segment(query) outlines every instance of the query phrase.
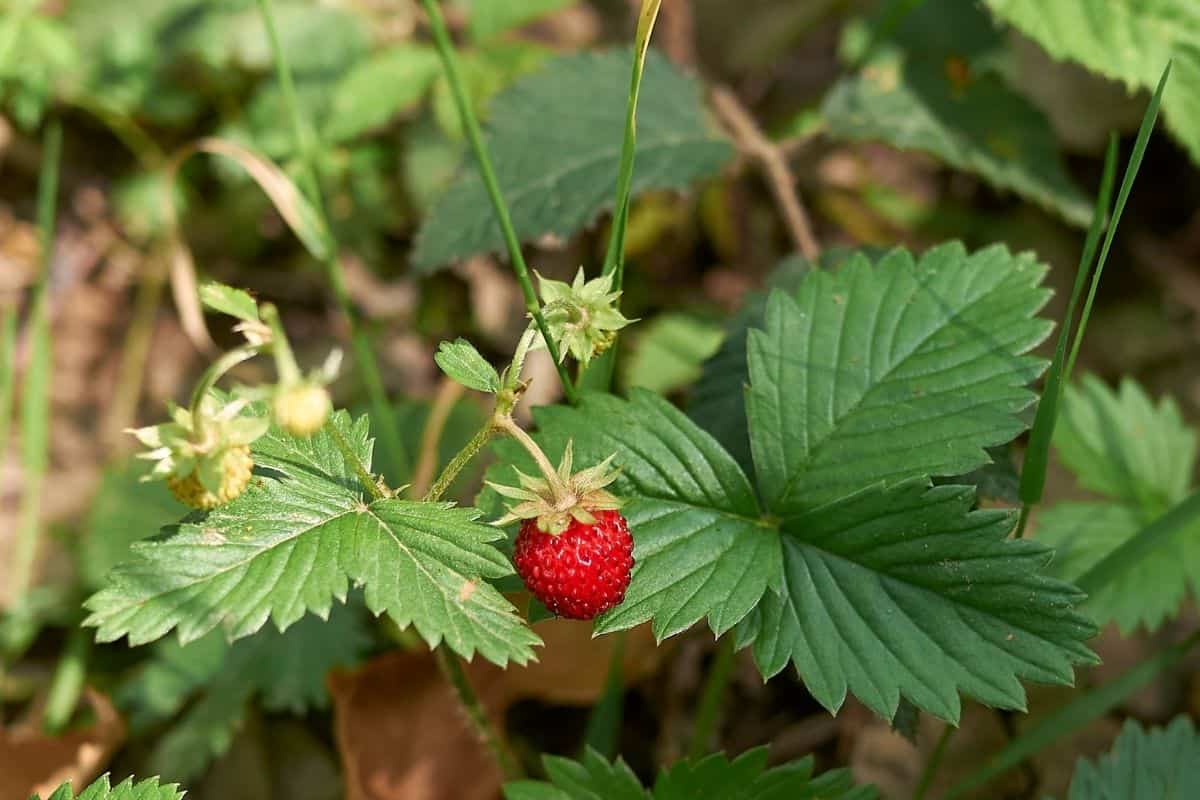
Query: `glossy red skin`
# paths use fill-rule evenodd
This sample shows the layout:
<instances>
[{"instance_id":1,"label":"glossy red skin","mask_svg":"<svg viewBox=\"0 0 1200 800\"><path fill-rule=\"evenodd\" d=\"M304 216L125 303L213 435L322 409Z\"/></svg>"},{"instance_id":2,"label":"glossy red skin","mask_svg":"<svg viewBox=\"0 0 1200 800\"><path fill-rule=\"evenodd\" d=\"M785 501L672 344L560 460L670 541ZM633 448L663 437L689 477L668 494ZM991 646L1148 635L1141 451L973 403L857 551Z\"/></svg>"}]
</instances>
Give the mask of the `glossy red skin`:
<instances>
[{"instance_id":1,"label":"glossy red skin","mask_svg":"<svg viewBox=\"0 0 1200 800\"><path fill-rule=\"evenodd\" d=\"M562 534L554 535L540 531L535 519L524 520L516 539L513 561L527 588L550 610L558 616L573 619L590 619L618 605L624 598L633 564L633 542L625 518L617 511L595 512L596 524L587 525L574 520Z\"/></svg>"}]
</instances>

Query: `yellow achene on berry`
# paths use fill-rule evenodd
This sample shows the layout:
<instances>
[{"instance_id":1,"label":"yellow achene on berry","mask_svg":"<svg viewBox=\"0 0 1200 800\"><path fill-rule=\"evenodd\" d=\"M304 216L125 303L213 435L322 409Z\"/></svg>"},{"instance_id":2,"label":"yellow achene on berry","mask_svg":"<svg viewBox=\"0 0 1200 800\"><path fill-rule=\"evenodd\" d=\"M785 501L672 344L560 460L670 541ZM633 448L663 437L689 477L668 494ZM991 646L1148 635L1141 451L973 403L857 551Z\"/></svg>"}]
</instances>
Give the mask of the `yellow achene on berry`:
<instances>
[{"instance_id":1,"label":"yellow achene on berry","mask_svg":"<svg viewBox=\"0 0 1200 800\"><path fill-rule=\"evenodd\" d=\"M215 491L206 487L200 478L198 468L184 476L169 475L166 480L168 487L177 500L190 507L202 510L209 510L228 503L235 499L244 492L252 477L253 460L248 445L228 447L223 454L219 466L219 485Z\"/></svg>"},{"instance_id":2,"label":"yellow achene on berry","mask_svg":"<svg viewBox=\"0 0 1200 800\"><path fill-rule=\"evenodd\" d=\"M311 383L301 383L289 388L282 389L276 394L273 405L274 418L277 425L288 433L298 437L308 437L320 430L324 425L332 409L332 403L328 392L323 386Z\"/></svg>"}]
</instances>

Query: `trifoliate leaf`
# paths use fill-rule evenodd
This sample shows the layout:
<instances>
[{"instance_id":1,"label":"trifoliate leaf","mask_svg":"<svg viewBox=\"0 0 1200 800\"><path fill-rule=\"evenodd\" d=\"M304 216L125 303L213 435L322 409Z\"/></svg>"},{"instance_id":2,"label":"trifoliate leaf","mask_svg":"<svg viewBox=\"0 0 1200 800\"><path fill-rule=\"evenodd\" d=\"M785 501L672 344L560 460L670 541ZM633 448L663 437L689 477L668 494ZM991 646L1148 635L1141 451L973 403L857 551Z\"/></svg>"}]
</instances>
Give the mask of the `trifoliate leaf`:
<instances>
[{"instance_id":1,"label":"trifoliate leaf","mask_svg":"<svg viewBox=\"0 0 1200 800\"><path fill-rule=\"evenodd\" d=\"M541 71L520 80L491 103L488 139L498 179L519 237L528 240L550 233L564 238L578 231L611 204L625 120L631 54L628 50L561 56L547 63ZM632 189L637 193L652 189L683 188L696 179L716 173L733 154L727 142L714 132L705 117L698 84L652 52L646 64L638 116L637 165ZM455 259L503 248L504 241L478 172L470 166L433 208L418 236L413 261L420 269L433 269Z\"/></svg>"},{"instance_id":2,"label":"trifoliate leaf","mask_svg":"<svg viewBox=\"0 0 1200 800\"><path fill-rule=\"evenodd\" d=\"M230 645L215 631L183 647L171 639L155 645L156 656L117 692L117 702L130 716L131 724L137 732L171 718L187 705L187 710L161 734L156 736L149 757L150 768L159 774L184 781L200 776L210 763L228 750L250 702L256 699L269 711L289 711L297 714L329 704L324 680L331 668L355 665L371 643L357 609L335 607L328 621L308 616L282 634L268 628Z\"/></svg>"},{"instance_id":3,"label":"trifoliate leaf","mask_svg":"<svg viewBox=\"0 0 1200 800\"><path fill-rule=\"evenodd\" d=\"M652 789L644 789L623 759L610 763L592 749L587 749L580 761L546 755L543 760L549 781L526 780L507 783L504 788L505 800L694 800L698 798L720 798L724 800L866 800L877 797L873 787L854 787L848 770L834 770L814 778L814 758L810 756L767 769L768 748L760 747L745 752L731 761L725 754L714 754L700 759L681 761L661 771Z\"/></svg>"},{"instance_id":4,"label":"trifoliate leaf","mask_svg":"<svg viewBox=\"0 0 1200 800\"><path fill-rule=\"evenodd\" d=\"M1084 597L1077 589L1039 574L1051 556L1049 549L1029 541L1007 539L1015 521L1007 511L970 511L975 499L969 486L928 487L925 480L914 480L886 489L872 488L785 521L781 538L785 585L782 594L769 593L737 630L739 644L753 643L755 660L765 676L773 676L792 660L813 697L833 712L840 707L848 690L877 714L893 719L901 696L940 718L956 722L960 711L959 690L996 708L1023 708L1025 695L1019 679L1055 684L1071 684L1073 664L1096 662L1084 643L1096 630L1071 608Z\"/></svg>"},{"instance_id":5,"label":"trifoliate leaf","mask_svg":"<svg viewBox=\"0 0 1200 800\"><path fill-rule=\"evenodd\" d=\"M98 627L97 639L109 642L127 634L131 644L145 644L175 629L184 644L220 626L232 640L256 632L270 619L283 631L309 611L326 618L336 598L344 603L351 581L364 584L367 607L376 614L386 612L401 628L412 624L431 647L442 641L467 659L477 652L497 663L528 661L539 638L523 625L515 610L487 581L511 573L511 565L491 543L503 533L478 521L481 512L447 503L419 503L389 498L367 502L354 470L348 466L333 439L332 425L369 470L371 447L365 417L353 423L344 411L333 415L324 430L307 439L296 439L274 429L254 444L257 475L242 497L203 516L191 517L166 539L134 545L135 559L113 570L107 587L88 600L88 624Z\"/></svg>"},{"instance_id":6,"label":"trifoliate leaf","mask_svg":"<svg viewBox=\"0 0 1200 800\"><path fill-rule=\"evenodd\" d=\"M534 410L540 430L538 439L552 460L560 457L568 439L573 439L576 466L593 465L616 453L614 465L622 471L609 490L628 501L621 509L635 535L635 568L624 602L599 620L598 631L622 630L653 618L653 633L660 639L679 633L704 617L718 634L730 628L753 608L768 586L779 586L779 550L776 534L762 518L749 480L718 444L666 401L646 390L634 390L630 403L608 395L586 395L578 408L548 407ZM511 464L528 473L535 470L520 449L505 440L496 446L503 462L489 470L489 478L498 483L512 482Z\"/></svg>"},{"instance_id":7,"label":"trifoliate leaf","mask_svg":"<svg viewBox=\"0 0 1200 800\"><path fill-rule=\"evenodd\" d=\"M500 387L500 378L494 367L488 362L467 339L460 338L453 342L442 342L434 357L437 364L446 375L468 388L487 393L496 393Z\"/></svg>"},{"instance_id":8,"label":"trifoliate leaf","mask_svg":"<svg viewBox=\"0 0 1200 800\"><path fill-rule=\"evenodd\" d=\"M1062 461L1074 472L1082 486L1144 511L1152 519L1186 497L1194 473L1197 445L1197 433L1185 424L1177 406L1171 398L1164 398L1156 405L1136 382L1125 378L1116 393L1094 376L1085 376L1078 387L1066 386L1060 419L1055 429L1054 444Z\"/></svg>"},{"instance_id":9,"label":"trifoliate leaf","mask_svg":"<svg viewBox=\"0 0 1200 800\"><path fill-rule=\"evenodd\" d=\"M132 776L114 787L111 786L107 773L91 784L76 796L69 781L62 784L49 796L48 800L181 800L185 794L175 784L159 784L159 778L150 778L134 784ZM38 800L39 796L35 795L31 800Z\"/></svg>"},{"instance_id":10,"label":"trifoliate leaf","mask_svg":"<svg viewBox=\"0 0 1200 800\"><path fill-rule=\"evenodd\" d=\"M993 14L1036 41L1054 58L1080 62L1090 69L1134 89L1154 90L1168 60L1172 61L1172 75L1162 101L1166 125L1188 151L1193 161L1200 164L1200 20L1192 0L1056 0L1053 4L1034 0L985 0Z\"/></svg>"},{"instance_id":11,"label":"trifoliate leaf","mask_svg":"<svg viewBox=\"0 0 1200 800\"><path fill-rule=\"evenodd\" d=\"M202 285L199 290L200 299L204 306L211 310L229 315L241 320L251 322L260 322L257 302L249 293L243 290L213 281L209 281Z\"/></svg>"},{"instance_id":12,"label":"trifoliate leaf","mask_svg":"<svg viewBox=\"0 0 1200 800\"><path fill-rule=\"evenodd\" d=\"M1166 727L1146 730L1133 720L1127 721L1111 752L1094 761L1081 758L1077 763L1068 796L1068 800L1142 800L1146 798L1200 798L1200 737L1189 719L1181 714Z\"/></svg>"},{"instance_id":13,"label":"trifoliate leaf","mask_svg":"<svg viewBox=\"0 0 1200 800\"><path fill-rule=\"evenodd\" d=\"M691 384L700 376L702 363L716 353L724 337L719 325L693 313L666 312L643 324L629 356L621 361L623 382L627 387L638 386L663 394L683 388Z\"/></svg>"},{"instance_id":14,"label":"trifoliate leaf","mask_svg":"<svg viewBox=\"0 0 1200 800\"><path fill-rule=\"evenodd\" d=\"M1010 441L1027 426L1018 415L1035 397L1026 386L1044 370L1045 361L1025 354L1048 335L1052 323L1034 317L1050 294L1038 285L1046 270L1029 254L1013 255L999 245L969 254L958 242L935 247L917 259L904 250L894 250L873 265L863 256L852 257L837 273L812 272L793 297L777 289L770 298L763 330L752 330L748 341L750 388L747 397L752 449L763 499L773 512L787 517L883 481L892 482L919 476L947 476L965 473L991 460L983 448Z\"/></svg>"},{"instance_id":15,"label":"trifoliate leaf","mask_svg":"<svg viewBox=\"0 0 1200 800\"><path fill-rule=\"evenodd\" d=\"M325 128L325 138L331 142L346 141L385 124L395 115L415 108L442 70L436 50L426 45L405 42L375 55L358 65L338 81Z\"/></svg>"},{"instance_id":16,"label":"trifoliate leaf","mask_svg":"<svg viewBox=\"0 0 1200 800\"><path fill-rule=\"evenodd\" d=\"M1067 386L1053 442L1062 461L1074 472L1082 486L1105 495L1113 502L1062 503L1037 515L1037 538L1056 548L1053 572L1067 580L1076 579L1186 496L1195 467L1196 433L1185 425L1173 400L1165 397L1157 406L1133 380L1125 380L1115 392L1094 377L1086 376L1079 387ZM1126 634L1141 625L1152 631L1177 612L1189 586L1198 591L1195 565L1200 562L1200 521L1163 541L1134 566L1088 598L1087 610L1099 623L1115 622Z\"/></svg>"},{"instance_id":17,"label":"trifoliate leaf","mask_svg":"<svg viewBox=\"0 0 1200 800\"><path fill-rule=\"evenodd\" d=\"M880 140L899 148L924 151L956 168L972 172L999 188L1012 190L1078 225L1086 225L1091 218L1091 205L1066 173L1049 120L1031 103L1008 87L999 75L987 70L982 57L989 41L999 39L983 12L957 0L933 0L905 9L901 29L890 36L891 41L876 48L858 73L843 78L827 96L821 111L832 136L852 140ZM895 17L898 11L880 12L885 19ZM966 27L975 35L963 35Z\"/></svg>"}]
</instances>

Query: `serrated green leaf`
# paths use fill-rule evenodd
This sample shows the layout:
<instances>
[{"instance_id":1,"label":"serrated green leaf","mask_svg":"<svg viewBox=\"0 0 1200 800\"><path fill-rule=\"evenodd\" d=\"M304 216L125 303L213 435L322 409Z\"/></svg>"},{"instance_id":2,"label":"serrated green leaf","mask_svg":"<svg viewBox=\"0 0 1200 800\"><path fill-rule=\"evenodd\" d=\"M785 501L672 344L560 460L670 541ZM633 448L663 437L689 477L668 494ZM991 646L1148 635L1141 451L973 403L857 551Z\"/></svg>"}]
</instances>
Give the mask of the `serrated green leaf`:
<instances>
[{"instance_id":1,"label":"serrated green leaf","mask_svg":"<svg viewBox=\"0 0 1200 800\"><path fill-rule=\"evenodd\" d=\"M229 315L241 320L255 322L260 320L257 303L248 292L214 281L208 281L199 288L200 299L204 306L211 310Z\"/></svg>"},{"instance_id":2,"label":"serrated green leaf","mask_svg":"<svg viewBox=\"0 0 1200 800\"><path fill-rule=\"evenodd\" d=\"M504 788L506 800L694 800L698 798L720 798L726 800L868 800L877 796L872 787L854 787L848 770L835 770L814 778L812 756L767 769L768 748L760 747L745 752L731 761L725 754L714 754L698 760L681 761L661 771L651 791L644 790L623 760L610 763L589 748L579 762L552 756L543 757L549 781L522 781L507 783Z\"/></svg>"},{"instance_id":3,"label":"serrated green leaf","mask_svg":"<svg viewBox=\"0 0 1200 800\"><path fill-rule=\"evenodd\" d=\"M1194 470L1196 453L1196 433L1185 425L1174 401L1165 397L1157 406L1135 382L1126 378L1115 392L1093 376L1084 376L1079 387L1067 386L1054 440L1060 459L1075 473L1081 486L1105 494L1113 503L1062 503L1037 515L1037 538L1057 548L1053 571L1066 579L1075 580L1186 497ZM1152 631L1177 612L1190 584L1194 593L1199 587L1193 566L1200 561L1200 524L1192 524L1159 545L1126 572L1088 598L1087 609L1101 624L1113 621L1127 634L1141 625Z\"/></svg>"},{"instance_id":4,"label":"serrated green leaf","mask_svg":"<svg viewBox=\"0 0 1200 800\"><path fill-rule=\"evenodd\" d=\"M764 329L751 331L748 346L751 385L747 397L752 449L764 502L778 515L793 515L882 481L893 482L924 475L943 476L963 474L991 460L983 448L1010 441L1026 427L1019 414L1035 397L1025 386L1044 370L1045 361L1025 354L1047 336L1053 324L1034 316L1050 295L1039 284L1046 270L1031 254L1013 255L999 245L968 254L960 243L950 243L930 250L916 260L905 250L894 250L873 265L862 255L851 259L835 274L813 272L803 281L794 299L778 290L769 299Z\"/></svg>"},{"instance_id":5,"label":"serrated green leaf","mask_svg":"<svg viewBox=\"0 0 1200 800\"><path fill-rule=\"evenodd\" d=\"M500 377L495 369L477 350L472 343L462 337L453 342L442 342L434 358L441 370L449 377L468 388L487 393L497 393L500 388Z\"/></svg>"},{"instance_id":6,"label":"serrated green leaf","mask_svg":"<svg viewBox=\"0 0 1200 800\"><path fill-rule=\"evenodd\" d=\"M184 714L155 739L148 759L151 770L185 782L201 775L213 759L228 751L249 703L256 699L269 711L289 711L296 714L329 705L324 681L330 669L354 665L364 656L370 641L358 610L335 606L327 621L309 615L283 633L268 628L228 646L216 630L184 647L171 640L156 644L156 654L116 694L117 703L130 717L130 724L139 731L174 716L190 702Z\"/></svg>"},{"instance_id":7,"label":"serrated green leaf","mask_svg":"<svg viewBox=\"0 0 1200 800\"><path fill-rule=\"evenodd\" d=\"M184 795L175 784L160 785L158 777L146 779L135 784L131 777L112 788L107 773L92 783L78 795L75 795L69 781L62 784L50 795L49 800L180 800ZM38 800L37 794L30 800Z\"/></svg>"},{"instance_id":8,"label":"serrated green leaf","mask_svg":"<svg viewBox=\"0 0 1200 800\"><path fill-rule=\"evenodd\" d=\"M1027 100L1009 88L998 74L987 70L977 51L996 39L985 15L972 4L949 0L928 0L906 14L903 26L887 44L876 48L859 72L839 80L824 102L822 112L831 136L852 140L879 140L902 149L925 151L956 168L974 173L998 188L1011 190L1057 213L1076 225L1086 225L1091 218L1092 208L1065 170L1049 120Z\"/></svg>"},{"instance_id":9,"label":"serrated green leaf","mask_svg":"<svg viewBox=\"0 0 1200 800\"><path fill-rule=\"evenodd\" d=\"M1200 164L1200 11L1191 0L1055 0L1054 4L1033 0L985 0L993 14L1036 41L1054 58L1076 61L1105 76L1124 83L1128 88L1154 90L1168 60L1173 62L1172 84L1162 99L1167 126L1188 151L1193 161Z\"/></svg>"},{"instance_id":10,"label":"serrated green leaf","mask_svg":"<svg viewBox=\"0 0 1200 800\"><path fill-rule=\"evenodd\" d=\"M724 337L720 325L695 315L678 312L666 312L641 325L632 353L622 361L623 383L628 387L641 387L663 394L688 386L700 376L702 363L717 351Z\"/></svg>"},{"instance_id":11,"label":"serrated green leaf","mask_svg":"<svg viewBox=\"0 0 1200 800\"><path fill-rule=\"evenodd\" d=\"M588 223L609 204L618 164L628 86L629 50L559 56L534 75L521 79L491 104L488 138L498 177L518 234L525 240L551 233L566 238ZM654 53L647 59L640 114L634 192L657 188L680 188L699 178L715 173L733 154L728 144L711 130L701 104L699 85ZM427 270L473 254L502 249L503 239L477 171L471 170L462 175L433 208L419 234L412 261Z\"/></svg>"},{"instance_id":12,"label":"serrated green leaf","mask_svg":"<svg viewBox=\"0 0 1200 800\"><path fill-rule=\"evenodd\" d=\"M374 55L358 65L338 81L325 127L325 138L332 143L346 141L385 124L397 114L414 109L440 73L440 64L435 50L423 44L406 42Z\"/></svg>"},{"instance_id":13,"label":"serrated green leaf","mask_svg":"<svg viewBox=\"0 0 1200 800\"><path fill-rule=\"evenodd\" d=\"M1097 378L1089 375L1082 379L1079 386L1066 386L1062 412L1055 431L1054 444L1061 459L1076 475L1081 486L1143 511L1149 521L1186 497L1194 473L1197 444L1196 432L1185 424L1175 402L1167 396L1156 405L1136 382L1130 379L1123 380L1115 393Z\"/></svg>"},{"instance_id":14,"label":"serrated green leaf","mask_svg":"<svg viewBox=\"0 0 1200 800\"><path fill-rule=\"evenodd\" d=\"M942 719L957 721L960 709L959 690L993 707L1023 709L1025 697L1020 678L1054 684L1072 683L1072 665L1097 661L1084 642L1095 633L1094 626L1071 608L1083 598L1076 588L1038 574L1050 558L1050 550L1033 542L1007 539L1014 519L1007 511L970 511L975 499L971 487L943 486L932 488L922 478L887 488L872 488L785 521L782 538L785 583L782 593L766 593L755 611L736 630L740 646L753 643L754 657L765 677L773 676L792 660L813 697L833 712L841 706L848 690L879 715L893 719L901 696Z\"/></svg>"},{"instance_id":15,"label":"serrated green leaf","mask_svg":"<svg viewBox=\"0 0 1200 800\"><path fill-rule=\"evenodd\" d=\"M257 476L242 496L225 507L190 518L167 538L134 546L135 558L112 572L108 585L85 603L92 615L84 623L98 628L97 639L109 642L127 634L132 645L151 641L176 628L181 642L192 641L220 625L232 640L256 632L271 618L282 632L309 611L326 618L335 599L344 602L351 581L364 584L366 604L374 614L386 612L401 628L413 625L431 647L441 642L468 659L476 652L499 664L528 661L539 638L522 623L511 604L486 581L511 573L511 565L491 543L503 533L477 521L481 512L447 503L420 503L388 498L367 503L352 469L347 466L327 427L334 424L369 470L371 448L365 416L354 423L346 412L337 412L322 432L302 440L273 429L253 445Z\"/></svg>"},{"instance_id":16,"label":"serrated green leaf","mask_svg":"<svg viewBox=\"0 0 1200 800\"><path fill-rule=\"evenodd\" d=\"M468 14L468 30L475 40L484 40L518 27L553 12L574 4L575 0L521 0L517 2L510 0L467 0Z\"/></svg>"},{"instance_id":17,"label":"serrated green leaf","mask_svg":"<svg viewBox=\"0 0 1200 800\"><path fill-rule=\"evenodd\" d=\"M629 500L622 510L635 534L635 570L623 604L597 620L598 632L629 628L652 618L654 634L660 639L679 633L705 617L718 634L729 629L753 608L768 586L778 587L780 562L777 532L761 517L752 487L740 469L716 442L665 400L646 390L634 390L628 403L610 395L585 395L577 408L547 407L534 411L539 427L538 440L553 460L561 454L568 439L573 439L576 467L594 464L615 453L614 465L622 470L611 490ZM513 481L508 465L517 464L524 472L532 469L511 442L501 442L496 449L505 463L489 472L501 482Z\"/></svg>"},{"instance_id":18,"label":"serrated green leaf","mask_svg":"<svg viewBox=\"0 0 1200 800\"><path fill-rule=\"evenodd\" d=\"M1068 796L1069 800L1141 800L1145 798L1179 799L1200 797L1200 739L1190 719L1181 714L1165 728L1144 729L1132 719L1127 721L1111 752L1093 762L1082 758L1077 763Z\"/></svg>"}]
</instances>

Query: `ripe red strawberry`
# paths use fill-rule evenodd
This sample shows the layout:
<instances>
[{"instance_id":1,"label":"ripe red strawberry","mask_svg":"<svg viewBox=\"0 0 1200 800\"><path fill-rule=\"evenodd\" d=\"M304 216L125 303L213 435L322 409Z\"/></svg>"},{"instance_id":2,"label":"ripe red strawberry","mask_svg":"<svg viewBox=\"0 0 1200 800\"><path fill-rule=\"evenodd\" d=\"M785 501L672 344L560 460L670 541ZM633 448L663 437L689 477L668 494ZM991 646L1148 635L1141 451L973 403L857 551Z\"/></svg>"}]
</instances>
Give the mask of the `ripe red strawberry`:
<instances>
[{"instance_id":1,"label":"ripe red strawberry","mask_svg":"<svg viewBox=\"0 0 1200 800\"><path fill-rule=\"evenodd\" d=\"M617 510L602 510L593 513L594 521L589 523L572 518L566 529L557 534L543 532L536 518L524 520L515 543L514 563L526 586L553 614L572 619L591 619L621 603L629 583L633 560L633 542L625 519Z\"/></svg>"}]
</instances>

